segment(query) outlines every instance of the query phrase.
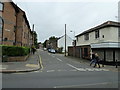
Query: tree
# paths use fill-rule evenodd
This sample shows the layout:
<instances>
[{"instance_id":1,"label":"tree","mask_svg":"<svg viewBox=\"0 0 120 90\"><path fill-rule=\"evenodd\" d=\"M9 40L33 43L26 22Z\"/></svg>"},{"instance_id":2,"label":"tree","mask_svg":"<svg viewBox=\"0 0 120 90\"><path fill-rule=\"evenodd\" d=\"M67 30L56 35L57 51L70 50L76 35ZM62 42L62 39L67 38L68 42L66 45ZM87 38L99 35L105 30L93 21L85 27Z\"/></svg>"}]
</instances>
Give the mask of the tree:
<instances>
[{"instance_id":1,"label":"tree","mask_svg":"<svg viewBox=\"0 0 120 90\"><path fill-rule=\"evenodd\" d=\"M58 39L54 36L52 36L48 39L51 40L55 40Z\"/></svg>"},{"instance_id":2,"label":"tree","mask_svg":"<svg viewBox=\"0 0 120 90\"><path fill-rule=\"evenodd\" d=\"M44 46L46 49L46 44L47 40L45 40L43 44L43 48Z\"/></svg>"},{"instance_id":3,"label":"tree","mask_svg":"<svg viewBox=\"0 0 120 90\"><path fill-rule=\"evenodd\" d=\"M38 44L37 33L34 31L32 31L32 34L34 42L34 46L37 48L38 48Z\"/></svg>"}]
</instances>

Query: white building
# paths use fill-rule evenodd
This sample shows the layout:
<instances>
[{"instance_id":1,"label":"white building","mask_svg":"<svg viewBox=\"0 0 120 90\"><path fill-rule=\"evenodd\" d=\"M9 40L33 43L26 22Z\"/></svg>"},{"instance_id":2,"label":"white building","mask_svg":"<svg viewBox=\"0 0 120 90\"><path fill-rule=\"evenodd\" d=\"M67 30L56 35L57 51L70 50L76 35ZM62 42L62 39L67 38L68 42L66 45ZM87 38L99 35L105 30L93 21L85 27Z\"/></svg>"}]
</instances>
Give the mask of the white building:
<instances>
[{"instance_id":1,"label":"white building","mask_svg":"<svg viewBox=\"0 0 120 90\"><path fill-rule=\"evenodd\" d=\"M61 39L58 39L58 48L62 48L61 47L63 48L63 52L65 52L65 35L59 38ZM66 51L68 51L68 46L72 46L73 44L72 45L73 41L67 34L66 36Z\"/></svg>"},{"instance_id":2,"label":"white building","mask_svg":"<svg viewBox=\"0 0 120 90\"><path fill-rule=\"evenodd\" d=\"M101 58L107 61L112 61L119 60L120 58L119 54L120 56L120 23L118 22L108 21L100 25L90 29L76 36L77 40L76 41L76 46L78 47L80 48L78 48L80 52L79 54L81 58L90 58L90 52L93 51L99 54L100 58Z\"/></svg>"}]
</instances>

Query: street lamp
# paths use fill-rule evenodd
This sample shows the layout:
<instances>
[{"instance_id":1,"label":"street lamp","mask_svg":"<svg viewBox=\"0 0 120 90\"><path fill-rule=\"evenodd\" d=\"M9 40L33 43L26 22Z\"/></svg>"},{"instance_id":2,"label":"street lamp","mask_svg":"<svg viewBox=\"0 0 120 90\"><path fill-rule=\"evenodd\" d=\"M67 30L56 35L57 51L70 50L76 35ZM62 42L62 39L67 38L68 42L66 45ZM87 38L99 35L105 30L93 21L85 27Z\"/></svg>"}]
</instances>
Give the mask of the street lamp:
<instances>
[{"instance_id":1,"label":"street lamp","mask_svg":"<svg viewBox=\"0 0 120 90\"><path fill-rule=\"evenodd\" d=\"M118 20L118 16L115 16L116 20L117 22Z\"/></svg>"},{"instance_id":2,"label":"street lamp","mask_svg":"<svg viewBox=\"0 0 120 90\"><path fill-rule=\"evenodd\" d=\"M69 31L74 33L74 37L73 40L75 40L75 31L71 31L73 30Z\"/></svg>"}]
</instances>

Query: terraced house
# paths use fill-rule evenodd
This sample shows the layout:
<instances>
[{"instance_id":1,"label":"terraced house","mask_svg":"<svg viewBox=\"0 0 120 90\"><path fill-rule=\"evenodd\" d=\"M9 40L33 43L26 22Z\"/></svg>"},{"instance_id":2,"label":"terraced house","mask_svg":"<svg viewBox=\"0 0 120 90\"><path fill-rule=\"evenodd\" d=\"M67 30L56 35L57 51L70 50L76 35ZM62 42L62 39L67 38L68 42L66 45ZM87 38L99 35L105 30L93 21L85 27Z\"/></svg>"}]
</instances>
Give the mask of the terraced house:
<instances>
[{"instance_id":1,"label":"terraced house","mask_svg":"<svg viewBox=\"0 0 120 90\"><path fill-rule=\"evenodd\" d=\"M76 47L69 47L69 51L73 51L75 51L71 53L69 52L69 55L73 55L80 58L90 59L90 52L93 52L91 51L98 53L101 59L105 59L103 60L110 62L115 62L115 60L119 60L120 62L119 58L120 59L120 31L120 23L118 22L108 21L104 23L95 27L85 31L76 36ZM75 50L70 50L73 49Z\"/></svg>"},{"instance_id":2,"label":"terraced house","mask_svg":"<svg viewBox=\"0 0 120 90\"><path fill-rule=\"evenodd\" d=\"M32 42L33 38L32 40L33 36L32 38L32 32L30 28L29 21L27 19L25 12L21 9L15 4L11 0L7 0L10 2L0 2L0 44L7 45L25 46L27 46L27 47L32 45L33 43L32 44L33 40Z\"/></svg>"}]
</instances>

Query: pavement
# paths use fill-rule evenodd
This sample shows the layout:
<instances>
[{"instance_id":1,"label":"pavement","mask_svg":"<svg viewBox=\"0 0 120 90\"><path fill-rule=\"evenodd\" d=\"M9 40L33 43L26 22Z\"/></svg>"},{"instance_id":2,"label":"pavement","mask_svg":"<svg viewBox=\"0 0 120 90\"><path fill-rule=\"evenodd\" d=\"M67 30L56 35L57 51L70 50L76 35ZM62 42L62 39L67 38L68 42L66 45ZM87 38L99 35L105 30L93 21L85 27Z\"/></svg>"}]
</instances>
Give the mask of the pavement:
<instances>
[{"instance_id":1,"label":"pavement","mask_svg":"<svg viewBox=\"0 0 120 90\"><path fill-rule=\"evenodd\" d=\"M30 54L26 61L14 62L0 62L0 72L3 73L12 73L25 72L29 72L36 71L41 69L40 61L40 57L38 53L38 51L33 55L34 54Z\"/></svg>"},{"instance_id":2,"label":"pavement","mask_svg":"<svg viewBox=\"0 0 120 90\"><path fill-rule=\"evenodd\" d=\"M114 65L115 66L111 65L105 65L107 64L104 65L100 64L100 69L106 69L110 71L117 72L119 72L120 70L120 66L117 66L117 67ZM93 64L90 66L90 60L82 59L70 56L67 56L67 58L71 58L89 67L92 67L95 65ZM97 64L95 68L99 68Z\"/></svg>"},{"instance_id":3,"label":"pavement","mask_svg":"<svg viewBox=\"0 0 120 90\"><path fill-rule=\"evenodd\" d=\"M26 72L30 72L40 70L42 67L41 62L41 58L38 51L39 51L39 50L33 55L34 54L30 54L30 55L26 61L16 62L0 62L0 73L11 73ZM88 60L81 59L81 61L79 58L71 57L72 56L67 56L67 58L72 58L72 59L80 61L80 63L84 64L88 66L90 65L90 61ZM101 68L108 69L112 71L117 71L118 73L118 68L120 67L115 68L117 67L109 65L104 65L104 66L103 68L101 64Z\"/></svg>"}]
</instances>

